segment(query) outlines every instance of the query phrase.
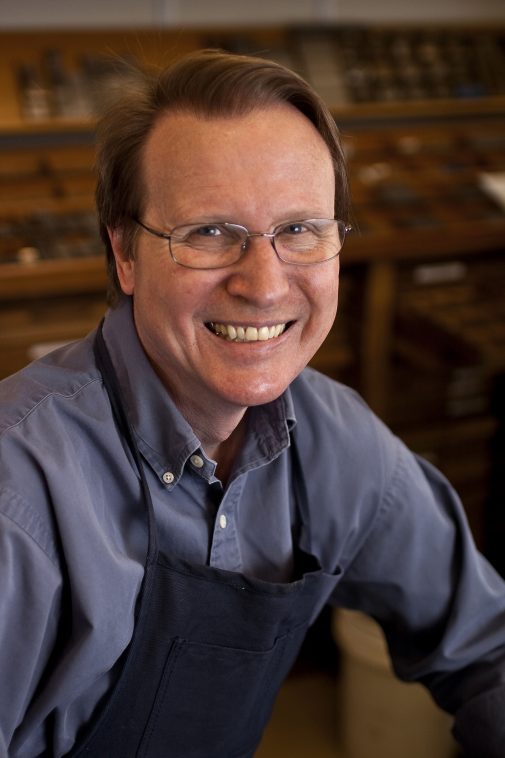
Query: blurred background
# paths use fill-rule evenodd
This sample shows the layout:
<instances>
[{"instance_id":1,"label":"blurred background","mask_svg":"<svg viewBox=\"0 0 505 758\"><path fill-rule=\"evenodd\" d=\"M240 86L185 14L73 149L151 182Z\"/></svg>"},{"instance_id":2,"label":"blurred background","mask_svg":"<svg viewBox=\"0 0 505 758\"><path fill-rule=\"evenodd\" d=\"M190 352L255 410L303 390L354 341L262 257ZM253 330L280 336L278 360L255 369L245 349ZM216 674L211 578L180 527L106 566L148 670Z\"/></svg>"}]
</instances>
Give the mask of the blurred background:
<instances>
[{"instance_id":1,"label":"blurred background","mask_svg":"<svg viewBox=\"0 0 505 758\"><path fill-rule=\"evenodd\" d=\"M271 57L290 66L310 81L328 103L341 130L349 166L354 230L343 249L341 303L334 329L312 363L322 371L359 389L371 406L409 445L443 470L461 494L478 546L505 576L505 297L505 3L501 0L426 0L419 2L356 0L153 0L141 3L136 0L2 0L0 7L0 377L8 375L56 345L80 337L94 327L106 307L103 256L94 214L93 137L95 120L105 105L135 78L134 66L164 65L189 50L209 46ZM315 631L308 649L313 664L329 671L334 661L334 632L327 617ZM437 755L426 747L419 758ZM272 755L288 755L274 747Z\"/></svg>"}]
</instances>

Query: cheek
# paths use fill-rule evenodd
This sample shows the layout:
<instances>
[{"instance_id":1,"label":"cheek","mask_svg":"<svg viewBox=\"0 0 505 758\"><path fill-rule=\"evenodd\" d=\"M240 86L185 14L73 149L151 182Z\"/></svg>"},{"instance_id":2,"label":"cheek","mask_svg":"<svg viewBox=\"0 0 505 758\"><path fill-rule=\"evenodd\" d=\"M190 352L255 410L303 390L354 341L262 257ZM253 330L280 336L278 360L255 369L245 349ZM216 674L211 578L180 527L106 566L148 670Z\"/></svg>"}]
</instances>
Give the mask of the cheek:
<instances>
[{"instance_id":1,"label":"cheek","mask_svg":"<svg viewBox=\"0 0 505 758\"><path fill-rule=\"evenodd\" d=\"M318 272L317 278L311 279L310 284L312 313L322 331L328 332L334 320L337 311L339 287L339 268L337 264L330 272L324 271Z\"/></svg>"},{"instance_id":2,"label":"cheek","mask_svg":"<svg viewBox=\"0 0 505 758\"><path fill-rule=\"evenodd\" d=\"M150 260L142 259L138 260L136 267L135 295L139 301L142 300L143 306L149 310L162 308L168 310L173 302L185 296L185 291L189 291L189 286L182 286L180 279L177 275L179 271L172 269L176 264L170 265L165 257L156 257L152 256Z\"/></svg>"},{"instance_id":3,"label":"cheek","mask_svg":"<svg viewBox=\"0 0 505 758\"><path fill-rule=\"evenodd\" d=\"M210 279L207 272L191 270L173 264L149 270L137 285L136 294L138 302L149 316L152 325L162 332L174 332L180 336L184 335L188 339L193 339L195 327L201 325L210 303L215 299L216 282Z\"/></svg>"}]
</instances>

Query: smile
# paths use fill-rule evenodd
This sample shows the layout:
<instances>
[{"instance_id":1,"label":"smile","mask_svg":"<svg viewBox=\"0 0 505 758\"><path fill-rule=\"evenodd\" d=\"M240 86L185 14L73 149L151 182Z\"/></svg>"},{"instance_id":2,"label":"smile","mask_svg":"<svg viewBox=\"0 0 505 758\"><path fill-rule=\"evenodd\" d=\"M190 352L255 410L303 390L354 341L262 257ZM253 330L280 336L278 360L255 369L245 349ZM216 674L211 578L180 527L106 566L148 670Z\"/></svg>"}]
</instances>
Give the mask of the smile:
<instances>
[{"instance_id":1,"label":"smile","mask_svg":"<svg viewBox=\"0 0 505 758\"><path fill-rule=\"evenodd\" d=\"M277 337L285 331L286 325L285 323L269 326L256 327L250 326L245 327L219 323L211 322L208 327L217 335L229 341L242 342L248 342L267 341Z\"/></svg>"}]
</instances>

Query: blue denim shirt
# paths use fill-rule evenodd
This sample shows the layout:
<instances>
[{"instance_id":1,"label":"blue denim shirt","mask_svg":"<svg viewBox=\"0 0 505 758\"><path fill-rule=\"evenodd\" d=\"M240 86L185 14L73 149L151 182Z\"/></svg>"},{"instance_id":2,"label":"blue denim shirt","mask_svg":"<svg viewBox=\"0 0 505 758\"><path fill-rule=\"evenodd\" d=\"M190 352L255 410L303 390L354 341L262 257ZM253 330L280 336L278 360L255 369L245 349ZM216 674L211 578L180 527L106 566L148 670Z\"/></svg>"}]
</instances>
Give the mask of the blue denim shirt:
<instances>
[{"instance_id":1,"label":"blue denim shirt","mask_svg":"<svg viewBox=\"0 0 505 758\"><path fill-rule=\"evenodd\" d=\"M145 463L163 551L195 563L207 564L274 582L289 582L293 571L293 535L297 533L289 438L295 434L309 497L309 528L301 533L302 548L317 555L324 569L342 577L331 601L336 605L361 609L378 619L384 628L397 674L426 683L441 706L456 714L456 732L463 744L481 758L505 755L505 585L475 548L457 495L433 467L412 455L380 422L353 391L307 368L285 393L271 404L247 410L247 437L226 487L215 476L215 463L204 455L198 439L172 402L149 363L136 336L128 298L105 318L104 334ZM138 476L127 446L119 434L93 357L93 336L55 352L0 383L0 755L34 757L48 748L56 758L71 749L77 732L114 681L118 660L132 636L134 605L142 575L148 538Z\"/></svg>"}]
</instances>

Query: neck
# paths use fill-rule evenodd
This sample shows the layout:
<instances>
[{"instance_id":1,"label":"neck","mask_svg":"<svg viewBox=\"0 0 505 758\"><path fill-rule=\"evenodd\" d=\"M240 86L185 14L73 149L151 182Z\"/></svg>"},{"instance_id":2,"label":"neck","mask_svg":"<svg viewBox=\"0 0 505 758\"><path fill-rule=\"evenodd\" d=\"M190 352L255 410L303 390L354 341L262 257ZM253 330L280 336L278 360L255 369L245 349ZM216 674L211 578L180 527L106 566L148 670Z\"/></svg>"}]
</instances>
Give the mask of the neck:
<instances>
[{"instance_id":1,"label":"neck","mask_svg":"<svg viewBox=\"0 0 505 758\"><path fill-rule=\"evenodd\" d=\"M186 403L186 398L178 396L171 392L172 397L180 412L189 424L198 438L205 453L208 457L217 463L216 474L225 484L230 474L237 456L241 449L245 433L245 415L247 408L227 405L226 406L206 405L201 406L193 401Z\"/></svg>"},{"instance_id":2,"label":"neck","mask_svg":"<svg viewBox=\"0 0 505 758\"><path fill-rule=\"evenodd\" d=\"M187 394L178 393L164 374L150 357L144 345L144 350L154 369L170 394L180 412L189 424L200 441L205 454L217 463L216 474L224 483L227 479L242 445L244 433L246 407L215 403L206 405L192 397L188 399Z\"/></svg>"},{"instance_id":3,"label":"neck","mask_svg":"<svg viewBox=\"0 0 505 758\"><path fill-rule=\"evenodd\" d=\"M240 419L229 433L229 429L221 428L220 434L216 434L217 429L213 426L210 434L209 429L205 430L196 428L192 423L193 429L201 441L203 449L208 457L216 461L217 465L216 474L223 484L228 480L235 461L241 449L245 432L245 417L243 412Z\"/></svg>"}]
</instances>

